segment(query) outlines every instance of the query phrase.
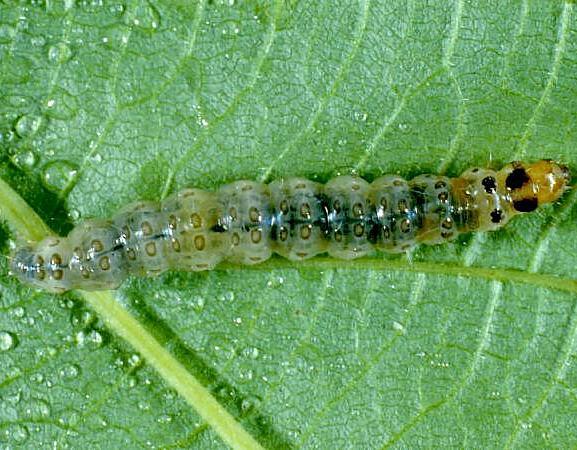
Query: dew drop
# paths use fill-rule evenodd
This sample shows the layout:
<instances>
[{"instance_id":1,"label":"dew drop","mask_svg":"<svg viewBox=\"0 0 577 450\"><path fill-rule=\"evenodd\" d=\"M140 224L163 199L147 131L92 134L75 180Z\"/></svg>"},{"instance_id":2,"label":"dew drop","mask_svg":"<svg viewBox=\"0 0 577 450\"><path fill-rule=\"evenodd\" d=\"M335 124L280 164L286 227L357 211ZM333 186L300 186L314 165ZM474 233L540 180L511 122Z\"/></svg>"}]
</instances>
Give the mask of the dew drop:
<instances>
[{"instance_id":1,"label":"dew drop","mask_svg":"<svg viewBox=\"0 0 577 450\"><path fill-rule=\"evenodd\" d=\"M66 364L60 369L59 374L61 378L67 379L71 379L76 378L80 373L80 367L74 364Z\"/></svg>"},{"instance_id":2,"label":"dew drop","mask_svg":"<svg viewBox=\"0 0 577 450\"><path fill-rule=\"evenodd\" d=\"M61 88L56 88L44 104L46 115L52 118L63 120L75 117L78 111L78 105L75 97L67 91Z\"/></svg>"},{"instance_id":3,"label":"dew drop","mask_svg":"<svg viewBox=\"0 0 577 450\"><path fill-rule=\"evenodd\" d=\"M123 14L125 10L125 6L122 4L113 4L115 5L111 5L109 8L110 13L114 15L119 16Z\"/></svg>"},{"instance_id":4,"label":"dew drop","mask_svg":"<svg viewBox=\"0 0 577 450\"><path fill-rule=\"evenodd\" d=\"M13 130L7 130L3 132L1 130L0 133L0 143L4 142L5 143L13 142L15 134Z\"/></svg>"},{"instance_id":5,"label":"dew drop","mask_svg":"<svg viewBox=\"0 0 577 450\"><path fill-rule=\"evenodd\" d=\"M171 415L167 414L162 414L157 418L157 422L162 424L166 424L172 422L173 418Z\"/></svg>"},{"instance_id":6,"label":"dew drop","mask_svg":"<svg viewBox=\"0 0 577 450\"><path fill-rule=\"evenodd\" d=\"M35 383L40 384L44 382L44 375L40 373L35 373L30 376L30 380Z\"/></svg>"},{"instance_id":7,"label":"dew drop","mask_svg":"<svg viewBox=\"0 0 577 450\"><path fill-rule=\"evenodd\" d=\"M56 160L48 163L43 167L42 174L42 181L46 188L55 192L60 192L68 190L71 186L78 172L78 167L74 164L65 160Z\"/></svg>"},{"instance_id":8,"label":"dew drop","mask_svg":"<svg viewBox=\"0 0 577 450\"><path fill-rule=\"evenodd\" d=\"M16 347L17 343L17 340L16 335L7 331L0 331L0 351L7 351L12 349Z\"/></svg>"},{"instance_id":9,"label":"dew drop","mask_svg":"<svg viewBox=\"0 0 577 450\"><path fill-rule=\"evenodd\" d=\"M28 429L25 425L17 424L11 427L9 431L9 438L17 444L21 444L27 441L30 434Z\"/></svg>"},{"instance_id":10,"label":"dew drop","mask_svg":"<svg viewBox=\"0 0 577 450\"><path fill-rule=\"evenodd\" d=\"M150 408L150 404L145 401L139 401L137 405L138 408L142 411L148 411Z\"/></svg>"},{"instance_id":11,"label":"dew drop","mask_svg":"<svg viewBox=\"0 0 577 450\"><path fill-rule=\"evenodd\" d=\"M242 414L246 414L253 410L253 409L258 408L260 401L257 397L246 397L248 398L244 398L241 402L240 407Z\"/></svg>"},{"instance_id":12,"label":"dew drop","mask_svg":"<svg viewBox=\"0 0 577 450\"><path fill-rule=\"evenodd\" d=\"M396 333L400 335L404 335L406 331L405 327L400 323L395 321L392 324L393 329Z\"/></svg>"},{"instance_id":13,"label":"dew drop","mask_svg":"<svg viewBox=\"0 0 577 450\"><path fill-rule=\"evenodd\" d=\"M12 313L15 318L22 318L25 316L26 312L24 308L20 306L19 306L12 309Z\"/></svg>"},{"instance_id":14,"label":"dew drop","mask_svg":"<svg viewBox=\"0 0 577 450\"><path fill-rule=\"evenodd\" d=\"M93 324L96 320L96 315L91 311L83 309L77 309L72 313L71 318L71 324L76 327L80 327L84 328L88 327Z\"/></svg>"},{"instance_id":15,"label":"dew drop","mask_svg":"<svg viewBox=\"0 0 577 450\"><path fill-rule=\"evenodd\" d=\"M259 355L259 349L255 347L248 347L244 349L243 348L242 355L244 356L251 359L257 359Z\"/></svg>"},{"instance_id":16,"label":"dew drop","mask_svg":"<svg viewBox=\"0 0 577 450\"><path fill-rule=\"evenodd\" d=\"M267 287L274 288L280 287L280 286L284 284L284 278L282 277L274 277L267 281Z\"/></svg>"},{"instance_id":17,"label":"dew drop","mask_svg":"<svg viewBox=\"0 0 577 450\"><path fill-rule=\"evenodd\" d=\"M79 218L80 220L81 215L80 211L76 209L71 209L68 213L68 217L74 222L78 222Z\"/></svg>"},{"instance_id":18,"label":"dew drop","mask_svg":"<svg viewBox=\"0 0 577 450\"><path fill-rule=\"evenodd\" d=\"M154 32L159 28L161 19L160 14L154 6L148 2L142 2L134 11L134 15L132 19L132 24L138 28L145 31Z\"/></svg>"},{"instance_id":19,"label":"dew drop","mask_svg":"<svg viewBox=\"0 0 577 450\"><path fill-rule=\"evenodd\" d=\"M18 135L23 138L30 137L37 133L40 128L42 124L42 117L37 115L31 114L25 114L18 119L15 125L15 130Z\"/></svg>"},{"instance_id":20,"label":"dew drop","mask_svg":"<svg viewBox=\"0 0 577 450\"><path fill-rule=\"evenodd\" d=\"M226 301L230 302L234 301L235 296L234 293L235 292L229 291L220 295L219 299L222 301Z\"/></svg>"},{"instance_id":21,"label":"dew drop","mask_svg":"<svg viewBox=\"0 0 577 450\"><path fill-rule=\"evenodd\" d=\"M103 158L101 154L97 152L97 153L92 154L89 158L92 163L98 164L102 162Z\"/></svg>"},{"instance_id":22,"label":"dew drop","mask_svg":"<svg viewBox=\"0 0 577 450\"><path fill-rule=\"evenodd\" d=\"M72 55L72 52L69 46L66 43L60 42L49 47L48 52L48 57L49 61L53 63L60 64L64 63L70 59Z\"/></svg>"},{"instance_id":23,"label":"dew drop","mask_svg":"<svg viewBox=\"0 0 577 450\"><path fill-rule=\"evenodd\" d=\"M135 369L143 365L143 361L139 354L133 354L128 358L127 362L127 366L131 369Z\"/></svg>"},{"instance_id":24,"label":"dew drop","mask_svg":"<svg viewBox=\"0 0 577 450\"><path fill-rule=\"evenodd\" d=\"M33 36L30 41L33 46L40 47L44 46L46 44L46 40L44 36Z\"/></svg>"},{"instance_id":25,"label":"dew drop","mask_svg":"<svg viewBox=\"0 0 577 450\"><path fill-rule=\"evenodd\" d=\"M21 149L11 156L11 160L13 164L22 169L28 169L33 168L36 164L38 160L37 155L30 149Z\"/></svg>"},{"instance_id":26,"label":"dew drop","mask_svg":"<svg viewBox=\"0 0 577 450\"><path fill-rule=\"evenodd\" d=\"M357 121L364 122L366 121L368 116L367 113L357 111L357 112L354 113L354 119Z\"/></svg>"}]
</instances>

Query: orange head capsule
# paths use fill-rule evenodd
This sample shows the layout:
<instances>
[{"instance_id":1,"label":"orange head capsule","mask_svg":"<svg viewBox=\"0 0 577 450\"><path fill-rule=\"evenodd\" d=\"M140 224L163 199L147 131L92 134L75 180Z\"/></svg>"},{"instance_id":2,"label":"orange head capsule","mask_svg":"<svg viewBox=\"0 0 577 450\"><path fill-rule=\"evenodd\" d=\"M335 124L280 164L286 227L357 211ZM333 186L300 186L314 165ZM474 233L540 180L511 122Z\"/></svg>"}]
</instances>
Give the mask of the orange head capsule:
<instances>
[{"instance_id":1,"label":"orange head capsule","mask_svg":"<svg viewBox=\"0 0 577 450\"><path fill-rule=\"evenodd\" d=\"M504 183L510 201L515 211L520 213L533 211L540 205L553 202L560 198L563 193L567 190L571 178L569 169L565 166L556 163L550 160L542 160L532 163L514 162L504 167L499 173L499 177Z\"/></svg>"}]
</instances>

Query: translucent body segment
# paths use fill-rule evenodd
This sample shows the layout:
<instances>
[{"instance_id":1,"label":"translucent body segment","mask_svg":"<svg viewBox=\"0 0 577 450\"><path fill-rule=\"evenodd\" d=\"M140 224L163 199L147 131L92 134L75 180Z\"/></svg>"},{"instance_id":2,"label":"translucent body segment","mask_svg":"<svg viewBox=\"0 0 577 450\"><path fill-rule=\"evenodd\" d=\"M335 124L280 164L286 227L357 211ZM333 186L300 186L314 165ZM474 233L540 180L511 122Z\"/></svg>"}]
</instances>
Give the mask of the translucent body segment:
<instances>
[{"instance_id":1,"label":"translucent body segment","mask_svg":"<svg viewBox=\"0 0 577 450\"><path fill-rule=\"evenodd\" d=\"M68 240L64 238L50 237L39 242L33 247L27 246L18 250L14 257L12 265L13 270L19 277L23 281L29 284L37 286L53 292L63 292L76 286L69 277L69 270L67 270L67 266L72 257L72 250Z\"/></svg>"},{"instance_id":2,"label":"translucent body segment","mask_svg":"<svg viewBox=\"0 0 577 450\"><path fill-rule=\"evenodd\" d=\"M509 202L501 194L504 183L499 183L497 179L497 172L489 169L474 168L463 173L461 177L461 183L463 187L454 186L454 197L461 198L462 210L467 212L467 218L464 222L465 225L462 231L472 231L477 229L486 230L495 230L501 227L509 221L515 213L511 210Z\"/></svg>"},{"instance_id":3,"label":"translucent body segment","mask_svg":"<svg viewBox=\"0 0 577 450\"><path fill-rule=\"evenodd\" d=\"M165 253L170 267L183 270L209 270L224 259L229 245L223 233L217 231L224 213L216 193L204 191L199 189L186 189L169 197L162 202L162 214L166 222L167 238Z\"/></svg>"},{"instance_id":4,"label":"translucent body segment","mask_svg":"<svg viewBox=\"0 0 577 450\"><path fill-rule=\"evenodd\" d=\"M68 263L67 269L69 273L70 282L75 285L81 285L87 289L113 289L119 286L127 275L124 246L125 245L123 232L110 221L98 220L89 220L74 228L68 237L68 244L72 249L72 256Z\"/></svg>"},{"instance_id":5,"label":"translucent body segment","mask_svg":"<svg viewBox=\"0 0 577 450\"><path fill-rule=\"evenodd\" d=\"M416 244L416 231L420 225L419 211L413 201L407 181L398 176L391 175L378 178L370 185L368 192L368 199L374 211L371 230L369 236L370 241L379 249L393 253L405 252Z\"/></svg>"},{"instance_id":6,"label":"translucent body segment","mask_svg":"<svg viewBox=\"0 0 577 450\"><path fill-rule=\"evenodd\" d=\"M373 250L373 246L369 241L368 237L370 229L371 209L367 196L369 183L360 178L351 176L339 176L329 181L324 188L324 195L327 200L328 218L328 229L326 234L329 241L328 254L334 257L344 259L351 259L363 256Z\"/></svg>"},{"instance_id":7,"label":"translucent body segment","mask_svg":"<svg viewBox=\"0 0 577 450\"><path fill-rule=\"evenodd\" d=\"M448 177L428 175L421 175L410 181L411 196L413 200L413 204L418 214L419 220L416 240L430 245L439 243L456 238L458 234L456 216L456 206L451 193L451 183Z\"/></svg>"},{"instance_id":8,"label":"translucent body segment","mask_svg":"<svg viewBox=\"0 0 577 450\"><path fill-rule=\"evenodd\" d=\"M271 198L268 186L256 182L243 180L222 187L218 192L218 200L223 212L221 219L221 224L228 234L227 245L225 245L226 257L230 262L245 264L256 264L269 258L272 253L270 242L270 230L272 218Z\"/></svg>"},{"instance_id":9,"label":"translucent body segment","mask_svg":"<svg viewBox=\"0 0 577 450\"><path fill-rule=\"evenodd\" d=\"M275 252L291 260L300 260L310 258L326 251L329 243L326 238L327 218L326 203L322 196L322 186L312 181L300 178L289 178L272 182L269 186L273 206L275 213L272 223L271 232L272 247Z\"/></svg>"},{"instance_id":10,"label":"translucent body segment","mask_svg":"<svg viewBox=\"0 0 577 450\"><path fill-rule=\"evenodd\" d=\"M115 217L114 224L117 228L121 229L123 233L125 258L125 265L129 273L140 275L148 274L153 275L166 270L169 266L165 251L165 242L169 236L166 227L166 221L160 211L160 205L156 202L139 202L131 205Z\"/></svg>"}]
</instances>

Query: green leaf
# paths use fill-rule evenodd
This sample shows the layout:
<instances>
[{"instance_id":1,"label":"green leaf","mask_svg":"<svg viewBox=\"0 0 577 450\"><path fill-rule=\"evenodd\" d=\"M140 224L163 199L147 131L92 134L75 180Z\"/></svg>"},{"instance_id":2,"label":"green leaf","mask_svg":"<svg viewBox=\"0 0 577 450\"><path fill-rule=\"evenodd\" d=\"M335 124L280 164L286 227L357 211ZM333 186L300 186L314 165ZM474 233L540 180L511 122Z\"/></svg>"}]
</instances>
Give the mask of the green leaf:
<instances>
[{"instance_id":1,"label":"green leaf","mask_svg":"<svg viewBox=\"0 0 577 450\"><path fill-rule=\"evenodd\" d=\"M139 329L124 342L126 321L108 328L116 310L111 304L75 293L57 296L29 289L10 277L3 257L0 281L0 443L7 448L225 447L226 433L203 415L203 404L188 398L170 376L169 364L142 350L149 337L161 344L158 355L167 352L230 413L241 434L226 441L240 447L244 431L269 448L499 447L565 448L576 447L577 382L576 223L575 190L558 203L517 219L499 232L462 236L455 244L417 249L411 257L380 255L350 262L319 258L298 266L276 258L255 269L227 266L208 273L169 272L155 279L131 279L114 293L120 312ZM509 160L554 158L577 170L577 13L574 2L481 2L371 1L327 2L213 0L192 2L40 2L0 4L0 175L55 231L64 234L85 218L109 216L134 199L158 200L188 184L211 189L240 178L263 180L299 175L322 181L351 168L370 178L385 172L410 177L427 171L455 176L473 165L498 167ZM1 190L0 212L8 223L2 235L6 255L8 238L44 234L31 213L9 207L15 197Z\"/></svg>"}]
</instances>

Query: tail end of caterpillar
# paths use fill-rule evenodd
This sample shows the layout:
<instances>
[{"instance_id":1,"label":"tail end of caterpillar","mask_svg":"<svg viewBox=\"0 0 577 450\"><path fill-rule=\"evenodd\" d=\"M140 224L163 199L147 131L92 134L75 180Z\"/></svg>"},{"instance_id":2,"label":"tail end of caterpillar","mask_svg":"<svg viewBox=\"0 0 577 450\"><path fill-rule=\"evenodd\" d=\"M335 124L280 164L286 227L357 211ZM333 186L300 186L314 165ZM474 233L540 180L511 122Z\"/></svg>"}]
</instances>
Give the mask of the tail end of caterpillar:
<instances>
[{"instance_id":1,"label":"tail end of caterpillar","mask_svg":"<svg viewBox=\"0 0 577 450\"><path fill-rule=\"evenodd\" d=\"M56 293L61 293L67 290L60 283L62 270L56 267L59 261L45 261L43 257L37 254L34 248L30 246L25 246L18 249L13 255L10 262L10 274L18 279L25 284L41 288Z\"/></svg>"}]
</instances>

